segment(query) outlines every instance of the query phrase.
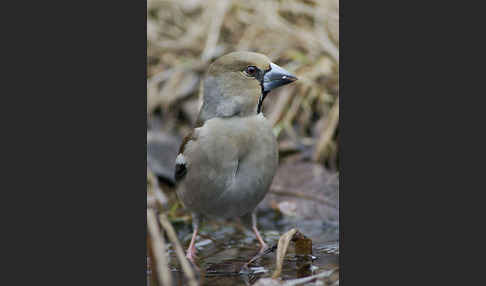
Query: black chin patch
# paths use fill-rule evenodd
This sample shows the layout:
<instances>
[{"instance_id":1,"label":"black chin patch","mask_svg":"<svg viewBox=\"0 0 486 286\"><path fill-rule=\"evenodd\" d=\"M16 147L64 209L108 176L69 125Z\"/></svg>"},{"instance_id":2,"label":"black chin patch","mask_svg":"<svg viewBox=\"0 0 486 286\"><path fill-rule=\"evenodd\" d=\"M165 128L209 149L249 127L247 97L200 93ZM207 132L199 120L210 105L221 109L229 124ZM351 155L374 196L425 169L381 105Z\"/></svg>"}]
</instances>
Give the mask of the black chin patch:
<instances>
[{"instance_id":1,"label":"black chin patch","mask_svg":"<svg viewBox=\"0 0 486 286\"><path fill-rule=\"evenodd\" d=\"M268 93L268 92L263 91L263 86L262 89L262 94L259 98L257 109L257 114L261 113L262 112L263 102L263 101Z\"/></svg>"},{"instance_id":2,"label":"black chin patch","mask_svg":"<svg viewBox=\"0 0 486 286\"><path fill-rule=\"evenodd\" d=\"M271 67L263 72L260 72L258 78L261 88L261 95L259 98L257 109L257 114L261 113L262 112L263 102L265 98L268 93L268 91L264 91L263 80L264 82L264 75L271 70Z\"/></svg>"}]
</instances>

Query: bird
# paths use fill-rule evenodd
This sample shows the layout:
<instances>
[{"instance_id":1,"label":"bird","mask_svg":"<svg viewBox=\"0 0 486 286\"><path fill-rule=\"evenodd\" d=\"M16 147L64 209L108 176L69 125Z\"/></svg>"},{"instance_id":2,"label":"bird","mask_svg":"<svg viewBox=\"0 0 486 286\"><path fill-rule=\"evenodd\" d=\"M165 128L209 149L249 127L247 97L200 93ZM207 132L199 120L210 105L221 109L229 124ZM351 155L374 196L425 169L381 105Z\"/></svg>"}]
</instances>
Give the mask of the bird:
<instances>
[{"instance_id":1,"label":"bird","mask_svg":"<svg viewBox=\"0 0 486 286\"><path fill-rule=\"evenodd\" d=\"M268 248L257 228L256 208L268 192L278 165L278 145L272 130L272 125L262 113L264 99L271 90L296 81L298 77L274 63L265 55L253 52L238 51L221 56L210 65L202 82L202 102L194 128L183 140L176 158L174 175L177 186L176 193L183 206L191 212L193 232L186 256L193 264L196 256L195 241L203 218L219 218L230 219L251 216L252 229L260 245L260 253Z\"/></svg>"}]
</instances>

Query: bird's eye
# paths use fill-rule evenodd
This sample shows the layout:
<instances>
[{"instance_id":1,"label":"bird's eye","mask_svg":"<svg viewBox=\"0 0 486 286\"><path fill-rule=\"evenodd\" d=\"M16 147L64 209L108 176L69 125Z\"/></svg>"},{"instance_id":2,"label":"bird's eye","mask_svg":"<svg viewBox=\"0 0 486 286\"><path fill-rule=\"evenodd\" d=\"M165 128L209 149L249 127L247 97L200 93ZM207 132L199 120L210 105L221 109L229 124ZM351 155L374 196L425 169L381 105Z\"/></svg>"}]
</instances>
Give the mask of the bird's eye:
<instances>
[{"instance_id":1,"label":"bird's eye","mask_svg":"<svg viewBox=\"0 0 486 286\"><path fill-rule=\"evenodd\" d=\"M246 66L245 72L248 76L252 76L252 77L256 75L258 70L258 68L254 66L248 66L247 68Z\"/></svg>"}]
</instances>

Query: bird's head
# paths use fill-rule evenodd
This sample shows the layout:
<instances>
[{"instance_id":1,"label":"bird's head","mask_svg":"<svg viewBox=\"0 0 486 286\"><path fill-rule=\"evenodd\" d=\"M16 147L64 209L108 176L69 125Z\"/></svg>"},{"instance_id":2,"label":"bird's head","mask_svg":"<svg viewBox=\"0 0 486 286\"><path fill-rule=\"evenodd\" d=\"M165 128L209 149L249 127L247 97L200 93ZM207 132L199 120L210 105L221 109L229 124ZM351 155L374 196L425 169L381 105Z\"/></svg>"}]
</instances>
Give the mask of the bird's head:
<instances>
[{"instance_id":1,"label":"bird's head","mask_svg":"<svg viewBox=\"0 0 486 286\"><path fill-rule=\"evenodd\" d=\"M263 101L266 95L272 90L278 87L295 81L297 78L289 72L273 63L264 55L258 53L248 52L233 52L219 58L211 64L203 84L203 105L201 109L199 120L204 121L214 117L248 116L249 115L260 113Z\"/></svg>"}]
</instances>

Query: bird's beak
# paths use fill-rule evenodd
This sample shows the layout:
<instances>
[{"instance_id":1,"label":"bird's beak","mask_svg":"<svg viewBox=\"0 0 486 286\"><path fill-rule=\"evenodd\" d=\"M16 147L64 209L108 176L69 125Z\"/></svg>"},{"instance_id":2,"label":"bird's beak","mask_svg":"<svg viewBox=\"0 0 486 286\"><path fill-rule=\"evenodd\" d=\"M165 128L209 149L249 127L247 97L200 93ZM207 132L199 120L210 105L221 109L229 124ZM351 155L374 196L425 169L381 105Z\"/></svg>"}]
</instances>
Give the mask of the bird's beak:
<instances>
[{"instance_id":1,"label":"bird's beak","mask_svg":"<svg viewBox=\"0 0 486 286\"><path fill-rule=\"evenodd\" d=\"M277 87L293 82L297 80L297 77L293 75L289 72L281 67L273 63L269 63L271 68L268 72L265 73L263 80L263 91L266 93Z\"/></svg>"}]
</instances>

